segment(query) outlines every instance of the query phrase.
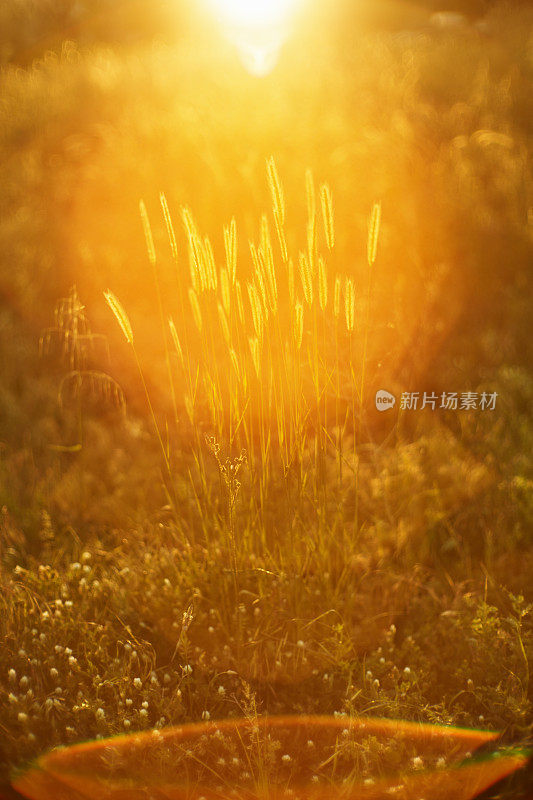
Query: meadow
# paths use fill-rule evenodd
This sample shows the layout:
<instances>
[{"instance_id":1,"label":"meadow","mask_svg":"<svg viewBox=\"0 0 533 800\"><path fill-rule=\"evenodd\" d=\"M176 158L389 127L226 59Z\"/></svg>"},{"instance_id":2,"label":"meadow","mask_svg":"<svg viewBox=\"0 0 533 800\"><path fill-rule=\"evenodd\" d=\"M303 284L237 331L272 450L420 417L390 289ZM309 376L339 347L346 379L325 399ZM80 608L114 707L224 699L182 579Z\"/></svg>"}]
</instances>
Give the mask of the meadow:
<instances>
[{"instance_id":1,"label":"meadow","mask_svg":"<svg viewBox=\"0 0 533 800\"><path fill-rule=\"evenodd\" d=\"M533 12L525 5L495 4L480 26L438 30L410 17L410 27L342 25L316 5L287 42L274 69L262 78L250 74L214 25L205 21L177 40L156 35L134 41L62 40L61 29L41 53L16 61L15 28L4 25L0 85L0 688L0 777L5 780L52 747L189 722L279 714L367 716L501 732L502 744L531 745L533 632L532 355L530 312L533 215L530 150L533 127ZM395 408L379 412L374 399L380 389L396 396ZM418 408L401 407L404 393L418 393ZM523 781L509 788L507 797L524 797ZM466 392L476 396L476 408L460 407ZM495 407L483 408L479 398L493 395ZM440 400L455 392L457 408Z\"/></svg>"}]
</instances>

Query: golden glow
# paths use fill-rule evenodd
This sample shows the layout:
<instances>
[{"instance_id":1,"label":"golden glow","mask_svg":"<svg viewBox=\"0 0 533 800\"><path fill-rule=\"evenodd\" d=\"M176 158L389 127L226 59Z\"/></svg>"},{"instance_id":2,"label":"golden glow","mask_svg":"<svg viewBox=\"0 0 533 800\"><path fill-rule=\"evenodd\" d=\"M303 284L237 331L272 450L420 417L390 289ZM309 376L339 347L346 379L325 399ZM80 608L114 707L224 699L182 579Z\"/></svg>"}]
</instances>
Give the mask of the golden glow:
<instances>
[{"instance_id":1,"label":"golden glow","mask_svg":"<svg viewBox=\"0 0 533 800\"><path fill-rule=\"evenodd\" d=\"M291 21L300 0L207 0L223 28L227 37L236 45L247 71L259 76L267 74L275 65L282 45L289 31Z\"/></svg>"},{"instance_id":2,"label":"golden glow","mask_svg":"<svg viewBox=\"0 0 533 800\"><path fill-rule=\"evenodd\" d=\"M242 28L264 29L286 23L290 17L296 5L296 0L210 0L211 5L224 23L233 27Z\"/></svg>"}]
</instances>

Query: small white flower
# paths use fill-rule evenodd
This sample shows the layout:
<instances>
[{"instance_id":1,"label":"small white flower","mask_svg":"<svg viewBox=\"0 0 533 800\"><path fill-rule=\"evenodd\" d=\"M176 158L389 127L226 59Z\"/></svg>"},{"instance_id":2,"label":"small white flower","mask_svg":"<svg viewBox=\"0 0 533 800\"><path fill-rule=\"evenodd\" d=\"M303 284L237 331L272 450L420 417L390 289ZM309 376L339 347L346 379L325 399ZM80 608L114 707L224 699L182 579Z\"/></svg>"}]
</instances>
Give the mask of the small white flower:
<instances>
[{"instance_id":1,"label":"small white flower","mask_svg":"<svg viewBox=\"0 0 533 800\"><path fill-rule=\"evenodd\" d=\"M301 639L297 641L297 647L300 649L304 649L305 647L305 642Z\"/></svg>"},{"instance_id":2,"label":"small white flower","mask_svg":"<svg viewBox=\"0 0 533 800\"><path fill-rule=\"evenodd\" d=\"M133 704L133 700L130 698L126 698L125 700L125 704L127 707L131 707Z\"/></svg>"},{"instance_id":3,"label":"small white flower","mask_svg":"<svg viewBox=\"0 0 533 800\"><path fill-rule=\"evenodd\" d=\"M143 701L141 705L142 705L142 708L147 709L148 709L149 705L148 701Z\"/></svg>"},{"instance_id":4,"label":"small white flower","mask_svg":"<svg viewBox=\"0 0 533 800\"><path fill-rule=\"evenodd\" d=\"M184 675L189 675L192 673L193 669L191 665L189 664L186 665L182 667L182 671Z\"/></svg>"},{"instance_id":5,"label":"small white flower","mask_svg":"<svg viewBox=\"0 0 533 800\"><path fill-rule=\"evenodd\" d=\"M135 677L137 678L134 678L133 683L134 687L139 690L140 689L142 688L142 681L139 677Z\"/></svg>"},{"instance_id":6,"label":"small white flower","mask_svg":"<svg viewBox=\"0 0 533 800\"><path fill-rule=\"evenodd\" d=\"M57 669L53 667L50 670L50 677L51 675L52 679L56 679L57 678L59 674Z\"/></svg>"},{"instance_id":7,"label":"small white flower","mask_svg":"<svg viewBox=\"0 0 533 800\"><path fill-rule=\"evenodd\" d=\"M12 693L9 693L8 698L9 703L14 705L18 703L18 699L16 695Z\"/></svg>"},{"instance_id":8,"label":"small white flower","mask_svg":"<svg viewBox=\"0 0 533 800\"><path fill-rule=\"evenodd\" d=\"M215 631L214 627L213 626L209 626L208 628L208 632L209 634L213 634Z\"/></svg>"},{"instance_id":9,"label":"small white flower","mask_svg":"<svg viewBox=\"0 0 533 800\"><path fill-rule=\"evenodd\" d=\"M146 708L141 708L139 712L140 716L144 717L143 718L147 717L148 713L148 712Z\"/></svg>"},{"instance_id":10,"label":"small white flower","mask_svg":"<svg viewBox=\"0 0 533 800\"><path fill-rule=\"evenodd\" d=\"M102 720L105 718L105 714L104 710L101 707L96 710L95 715L97 719Z\"/></svg>"},{"instance_id":11,"label":"small white flower","mask_svg":"<svg viewBox=\"0 0 533 800\"><path fill-rule=\"evenodd\" d=\"M289 763L291 760L291 756L288 754L284 754L283 756L282 754L281 760L285 763Z\"/></svg>"},{"instance_id":12,"label":"small white flower","mask_svg":"<svg viewBox=\"0 0 533 800\"><path fill-rule=\"evenodd\" d=\"M123 724L124 728L129 728L131 725L131 723L129 719L125 718L123 721Z\"/></svg>"},{"instance_id":13,"label":"small white flower","mask_svg":"<svg viewBox=\"0 0 533 800\"><path fill-rule=\"evenodd\" d=\"M29 680L28 676L23 675L25 676L22 676L19 682L19 685L21 689L26 689L29 684Z\"/></svg>"},{"instance_id":14,"label":"small white flower","mask_svg":"<svg viewBox=\"0 0 533 800\"><path fill-rule=\"evenodd\" d=\"M205 710L204 709L201 716L202 720L206 721L210 719L210 715L209 711Z\"/></svg>"},{"instance_id":15,"label":"small white flower","mask_svg":"<svg viewBox=\"0 0 533 800\"><path fill-rule=\"evenodd\" d=\"M28 720L28 716L27 714L23 712L19 712L18 715L18 721L22 724L26 724Z\"/></svg>"},{"instance_id":16,"label":"small white flower","mask_svg":"<svg viewBox=\"0 0 533 800\"><path fill-rule=\"evenodd\" d=\"M423 767L423 759L419 756L414 756L412 760L413 767L416 769L419 769Z\"/></svg>"},{"instance_id":17,"label":"small white flower","mask_svg":"<svg viewBox=\"0 0 533 800\"><path fill-rule=\"evenodd\" d=\"M307 747L311 748L314 747L314 742L311 740L307 740Z\"/></svg>"},{"instance_id":18,"label":"small white flower","mask_svg":"<svg viewBox=\"0 0 533 800\"><path fill-rule=\"evenodd\" d=\"M16 681L17 675L16 671L12 668L8 671L8 677L10 682L13 683Z\"/></svg>"},{"instance_id":19,"label":"small white flower","mask_svg":"<svg viewBox=\"0 0 533 800\"><path fill-rule=\"evenodd\" d=\"M226 691L224 686L220 685L218 688L218 694L221 695L225 695Z\"/></svg>"},{"instance_id":20,"label":"small white flower","mask_svg":"<svg viewBox=\"0 0 533 800\"><path fill-rule=\"evenodd\" d=\"M410 667L406 666L403 671L405 675L410 675L411 673Z\"/></svg>"},{"instance_id":21,"label":"small white flower","mask_svg":"<svg viewBox=\"0 0 533 800\"><path fill-rule=\"evenodd\" d=\"M88 551L86 551L82 553L81 557L81 561L85 563L91 560L92 556L90 552Z\"/></svg>"}]
</instances>

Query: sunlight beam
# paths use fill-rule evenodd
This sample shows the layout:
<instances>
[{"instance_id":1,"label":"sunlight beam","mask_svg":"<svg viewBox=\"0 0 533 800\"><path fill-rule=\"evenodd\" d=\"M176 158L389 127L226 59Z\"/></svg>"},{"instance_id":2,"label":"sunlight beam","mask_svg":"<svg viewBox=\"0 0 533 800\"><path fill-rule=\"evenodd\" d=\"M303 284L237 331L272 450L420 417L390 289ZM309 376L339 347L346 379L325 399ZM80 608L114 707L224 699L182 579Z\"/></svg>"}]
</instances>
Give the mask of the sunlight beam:
<instances>
[{"instance_id":1,"label":"sunlight beam","mask_svg":"<svg viewBox=\"0 0 533 800\"><path fill-rule=\"evenodd\" d=\"M227 37L237 48L244 65L251 74L262 76L271 71L276 64L280 49L288 34L290 24L300 0L206 0L222 27Z\"/></svg>"}]
</instances>

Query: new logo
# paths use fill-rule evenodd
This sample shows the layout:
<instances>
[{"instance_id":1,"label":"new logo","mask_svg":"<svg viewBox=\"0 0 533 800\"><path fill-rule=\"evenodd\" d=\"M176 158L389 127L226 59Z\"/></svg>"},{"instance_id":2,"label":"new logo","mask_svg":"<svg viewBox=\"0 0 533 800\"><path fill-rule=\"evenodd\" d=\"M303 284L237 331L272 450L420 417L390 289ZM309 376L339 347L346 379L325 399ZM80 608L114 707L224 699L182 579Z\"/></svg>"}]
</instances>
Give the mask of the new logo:
<instances>
[{"instance_id":1,"label":"new logo","mask_svg":"<svg viewBox=\"0 0 533 800\"><path fill-rule=\"evenodd\" d=\"M385 411L393 408L396 402L395 396L389 392L385 390L381 389L376 392L375 399L375 403L377 410L381 411Z\"/></svg>"}]
</instances>

